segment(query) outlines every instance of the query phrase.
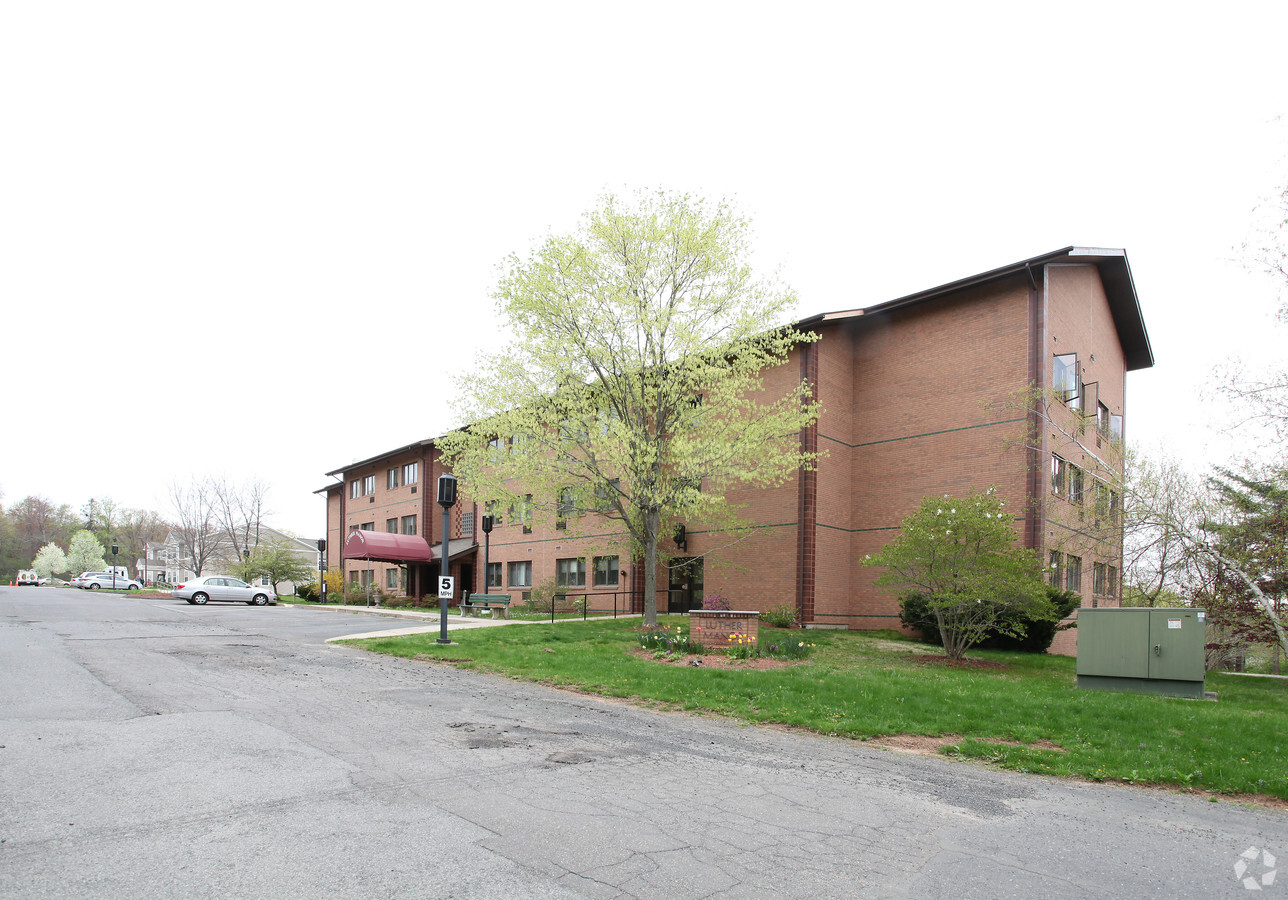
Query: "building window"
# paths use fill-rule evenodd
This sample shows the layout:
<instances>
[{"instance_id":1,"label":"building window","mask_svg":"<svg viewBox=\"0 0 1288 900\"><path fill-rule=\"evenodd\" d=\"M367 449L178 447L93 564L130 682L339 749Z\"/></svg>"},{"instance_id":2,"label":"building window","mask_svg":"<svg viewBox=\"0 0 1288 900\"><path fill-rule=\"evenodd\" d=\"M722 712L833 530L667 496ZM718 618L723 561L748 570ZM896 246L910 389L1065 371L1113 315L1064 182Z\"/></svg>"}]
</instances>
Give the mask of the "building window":
<instances>
[{"instance_id":1,"label":"building window","mask_svg":"<svg viewBox=\"0 0 1288 900\"><path fill-rule=\"evenodd\" d=\"M1069 466L1069 476L1068 489L1069 501L1080 506L1083 502L1084 486L1084 474L1083 470L1076 466Z\"/></svg>"},{"instance_id":2,"label":"building window","mask_svg":"<svg viewBox=\"0 0 1288 900\"><path fill-rule=\"evenodd\" d=\"M1123 439L1123 416L1114 414L1110 415L1109 435L1112 440L1121 442Z\"/></svg>"},{"instance_id":3,"label":"building window","mask_svg":"<svg viewBox=\"0 0 1288 900\"><path fill-rule=\"evenodd\" d=\"M594 571L593 582L595 587L617 586L619 582L619 557L615 556L608 557L595 557L594 562Z\"/></svg>"},{"instance_id":4,"label":"building window","mask_svg":"<svg viewBox=\"0 0 1288 900\"><path fill-rule=\"evenodd\" d=\"M1081 558L1073 555L1067 555L1065 563L1065 589L1071 592L1081 594Z\"/></svg>"},{"instance_id":5,"label":"building window","mask_svg":"<svg viewBox=\"0 0 1288 900\"><path fill-rule=\"evenodd\" d=\"M509 585L512 587L530 587L532 584L532 565L531 561L509 562Z\"/></svg>"},{"instance_id":6,"label":"building window","mask_svg":"<svg viewBox=\"0 0 1288 900\"><path fill-rule=\"evenodd\" d=\"M361 481L356 479L351 482L351 499L355 499L361 497Z\"/></svg>"},{"instance_id":7,"label":"building window","mask_svg":"<svg viewBox=\"0 0 1288 900\"><path fill-rule=\"evenodd\" d=\"M499 526L503 524L502 509L500 501L494 500L485 502L485 515L493 517L493 526Z\"/></svg>"},{"instance_id":8,"label":"building window","mask_svg":"<svg viewBox=\"0 0 1288 900\"><path fill-rule=\"evenodd\" d=\"M374 521L370 522L364 523L359 526L360 530L367 531L374 531L375 525Z\"/></svg>"},{"instance_id":9,"label":"building window","mask_svg":"<svg viewBox=\"0 0 1288 900\"><path fill-rule=\"evenodd\" d=\"M556 576L556 584L561 587L585 587L585 560L580 558L557 559Z\"/></svg>"},{"instance_id":10,"label":"building window","mask_svg":"<svg viewBox=\"0 0 1288 900\"><path fill-rule=\"evenodd\" d=\"M475 518L475 513L471 511L469 512L462 512L461 517L460 534L463 536L470 536L474 534Z\"/></svg>"},{"instance_id":11,"label":"building window","mask_svg":"<svg viewBox=\"0 0 1288 900\"><path fill-rule=\"evenodd\" d=\"M355 524L349 526L349 532L352 533L358 531L360 528L360 526Z\"/></svg>"},{"instance_id":12,"label":"building window","mask_svg":"<svg viewBox=\"0 0 1288 900\"><path fill-rule=\"evenodd\" d=\"M1108 407L1103 403L1098 403L1096 411L1096 425L1098 433L1104 436L1108 436L1110 428L1110 417Z\"/></svg>"},{"instance_id":13,"label":"building window","mask_svg":"<svg viewBox=\"0 0 1288 900\"><path fill-rule=\"evenodd\" d=\"M502 587L502 568L503 564L499 562L493 563L489 562L487 568L487 582L485 590Z\"/></svg>"},{"instance_id":14,"label":"building window","mask_svg":"<svg viewBox=\"0 0 1288 900\"><path fill-rule=\"evenodd\" d=\"M614 508L614 500L620 491L620 479L613 478L606 483L596 485L595 492L596 510L601 513L611 512Z\"/></svg>"},{"instance_id":15,"label":"building window","mask_svg":"<svg viewBox=\"0 0 1288 900\"><path fill-rule=\"evenodd\" d=\"M415 515L401 517L401 533L405 535L417 535L417 524Z\"/></svg>"},{"instance_id":16,"label":"building window","mask_svg":"<svg viewBox=\"0 0 1288 900\"><path fill-rule=\"evenodd\" d=\"M361 571L361 583L363 587L369 587L374 583L375 577L374 569L366 569Z\"/></svg>"},{"instance_id":17,"label":"building window","mask_svg":"<svg viewBox=\"0 0 1288 900\"><path fill-rule=\"evenodd\" d=\"M1063 354L1054 356L1052 386L1057 397L1071 408L1080 410L1082 405L1082 389L1081 375L1076 354Z\"/></svg>"},{"instance_id":18,"label":"building window","mask_svg":"<svg viewBox=\"0 0 1288 900\"><path fill-rule=\"evenodd\" d=\"M1049 552L1049 584L1058 590L1062 588L1062 575L1063 575L1061 563L1062 555L1060 551L1053 550Z\"/></svg>"},{"instance_id":19,"label":"building window","mask_svg":"<svg viewBox=\"0 0 1288 900\"><path fill-rule=\"evenodd\" d=\"M396 568L386 569L386 588L390 590L395 590L399 588L399 578L400 570Z\"/></svg>"},{"instance_id":20,"label":"building window","mask_svg":"<svg viewBox=\"0 0 1288 900\"><path fill-rule=\"evenodd\" d=\"M407 464L402 467L402 482L405 486L418 483L418 474L419 464L414 462Z\"/></svg>"},{"instance_id":21,"label":"building window","mask_svg":"<svg viewBox=\"0 0 1288 900\"><path fill-rule=\"evenodd\" d=\"M557 503L556 512L556 529L562 529L566 528L566 518L575 511L575 503L574 494L572 488L565 488L561 490Z\"/></svg>"},{"instance_id":22,"label":"building window","mask_svg":"<svg viewBox=\"0 0 1288 900\"><path fill-rule=\"evenodd\" d=\"M1118 590L1118 568L1109 564L1107 567L1107 594L1112 597L1117 596Z\"/></svg>"},{"instance_id":23,"label":"building window","mask_svg":"<svg viewBox=\"0 0 1288 900\"><path fill-rule=\"evenodd\" d=\"M1112 489L1108 489L1109 507L1109 515L1112 523L1117 524L1119 520L1120 506L1120 494Z\"/></svg>"},{"instance_id":24,"label":"building window","mask_svg":"<svg viewBox=\"0 0 1288 900\"><path fill-rule=\"evenodd\" d=\"M363 491L364 495L374 495L376 488L376 476L374 474L363 477Z\"/></svg>"},{"instance_id":25,"label":"building window","mask_svg":"<svg viewBox=\"0 0 1288 900\"><path fill-rule=\"evenodd\" d=\"M1106 594L1106 564L1099 562L1093 563L1093 594L1098 595L1102 595Z\"/></svg>"},{"instance_id":26,"label":"building window","mask_svg":"<svg viewBox=\"0 0 1288 900\"><path fill-rule=\"evenodd\" d=\"M349 572L349 582L355 585L359 583L360 572L357 570L353 570Z\"/></svg>"},{"instance_id":27,"label":"building window","mask_svg":"<svg viewBox=\"0 0 1288 900\"><path fill-rule=\"evenodd\" d=\"M398 488L400 485L400 480L399 478L400 472L399 468L395 467L387 470L387 488L391 490Z\"/></svg>"},{"instance_id":28,"label":"building window","mask_svg":"<svg viewBox=\"0 0 1288 900\"><path fill-rule=\"evenodd\" d=\"M388 518L386 521L386 533L397 533L398 529L398 519L396 518Z\"/></svg>"},{"instance_id":29,"label":"building window","mask_svg":"<svg viewBox=\"0 0 1288 900\"><path fill-rule=\"evenodd\" d=\"M523 526L523 534L529 534L532 530L532 494L526 494L521 498L511 503L509 509L509 519L512 523L521 522Z\"/></svg>"},{"instance_id":30,"label":"building window","mask_svg":"<svg viewBox=\"0 0 1288 900\"><path fill-rule=\"evenodd\" d=\"M488 441L488 457L489 461L496 463L501 461L504 455L504 440L499 437L494 437Z\"/></svg>"},{"instance_id":31,"label":"building window","mask_svg":"<svg viewBox=\"0 0 1288 900\"><path fill-rule=\"evenodd\" d=\"M1057 496L1066 496L1068 488L1068 470L1069 464L1062 458L1053 454L1051 464L1051 489L1053 494Z\"/></svg>"}]
</instances>

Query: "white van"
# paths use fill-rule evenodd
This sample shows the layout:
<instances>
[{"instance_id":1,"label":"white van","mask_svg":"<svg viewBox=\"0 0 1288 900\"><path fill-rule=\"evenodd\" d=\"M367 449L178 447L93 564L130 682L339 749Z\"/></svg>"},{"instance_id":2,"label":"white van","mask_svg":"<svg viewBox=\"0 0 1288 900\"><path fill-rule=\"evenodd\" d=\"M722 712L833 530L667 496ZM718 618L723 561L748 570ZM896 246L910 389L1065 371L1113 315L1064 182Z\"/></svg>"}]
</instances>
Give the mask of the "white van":
<instances>
[{"instance_id":1,"label":"white van","mask_svg":"<svg viewBox=\"0 0 1288 900\"><path fill-rule=\"evenodd\" d=\"M27 585L38 586L40 581L38 574L35 570L25 569L19 569L17 575L17 579L16 584L20 586Z\"/></svg>"}]
</instances>

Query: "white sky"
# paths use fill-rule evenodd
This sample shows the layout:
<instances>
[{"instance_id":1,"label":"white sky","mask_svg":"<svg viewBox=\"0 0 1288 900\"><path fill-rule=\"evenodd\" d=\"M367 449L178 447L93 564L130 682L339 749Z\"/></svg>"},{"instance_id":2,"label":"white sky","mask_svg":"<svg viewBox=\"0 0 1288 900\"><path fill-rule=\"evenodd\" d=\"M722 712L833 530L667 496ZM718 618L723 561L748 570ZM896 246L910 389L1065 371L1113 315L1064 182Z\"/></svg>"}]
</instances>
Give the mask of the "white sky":
<instances>
[{"instance_id":1,"label":"white sky","mask_svg":"<svg viewBox=\"0 0 1288 900\"><path fill-rule=\"evenodd\" d=\"M1144 445L1196 445L1193 460L1221 459L1200 394L1214 366L1242 347L1263 362L1279 358L1288 328L1272 329L1273 290L1236 261L1258 205L1288 180L1288 77L1282 67L1288 3L881 4L273 2L39 2L6 3L0 13L0 365L9 402L0 444L0 490L7 505L33 493L78 508L92 495L168 513L168 485L208 474L269 482L274 524L311 537L323 533L325 471L454 427L447 380L500 338L489 292L504 254L527 249L548 231L568 231L605 190L659 187L733 198L756 223L761 260L800 292L800 316L879 302L1072 244L1127 248L1158 365L1128 378L1127 435Z\"/></svg>"}]
</instances>

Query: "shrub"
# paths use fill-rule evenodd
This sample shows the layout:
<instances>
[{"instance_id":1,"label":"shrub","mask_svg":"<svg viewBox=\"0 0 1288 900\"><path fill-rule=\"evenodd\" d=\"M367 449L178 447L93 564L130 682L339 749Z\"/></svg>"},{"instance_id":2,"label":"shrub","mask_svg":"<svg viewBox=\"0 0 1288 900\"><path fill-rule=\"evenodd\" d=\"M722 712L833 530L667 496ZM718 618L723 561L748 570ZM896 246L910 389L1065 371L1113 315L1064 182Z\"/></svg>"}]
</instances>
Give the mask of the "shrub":
<instances>
[{"instance_id":1,"label":"shrub","mask_svg":"<svg viewBox=\"0 0 1288 900\"><path fill-rule=\"evenodd\" d=\"M759 619L774 627L785 628L794 628L798 626L798 612L795 606L789 602L770 608L760 613Z\"/></svg>"},{"instance_id":2,"label":"shrub","mask_svg":"<svg viewBox=\"0 0 1288 900\"><path fill-rule=\"evenodd\" d=\"M1056 621L1030 618L1020 615L1001 624L1011 630L1016 623L1023 626L1022 636L1016 637L992 629L976 646L983 648L1046 654L1057 632L1071 626L1060 622L1080 606L1081 597L1077 594L1048 586L1045 591L1058 616ZM942 645L942 640L935 617L926 598L918 592L900 597L900 620L905 626L918 632L922 641L927 644Z\"/></svg>"},{"instance_id":3,"label":"shrub","mask_svg":"<svg viewBox=\"0 0 1288 900\"><path fill-rule=\"evenodd\" d=\"M306 601L316 601L320 599L320 585L318 581L313 581L311 583L296 585L295 592L297 598Z\"/></svg>"},{"instance_id":4,"label":"shrub","mask_svg":"<svg viewBox=\"0 0 1288 900\"><path fill-rule=\"evenodd\" d=\"M552 579L532 588L529 594L529 599L525 602L523 607L526 612L535 613L544 613L549 614L552 610L552 605L555 601L555 596L558 591L557 585Z\"/></svg>"}]
</instances>

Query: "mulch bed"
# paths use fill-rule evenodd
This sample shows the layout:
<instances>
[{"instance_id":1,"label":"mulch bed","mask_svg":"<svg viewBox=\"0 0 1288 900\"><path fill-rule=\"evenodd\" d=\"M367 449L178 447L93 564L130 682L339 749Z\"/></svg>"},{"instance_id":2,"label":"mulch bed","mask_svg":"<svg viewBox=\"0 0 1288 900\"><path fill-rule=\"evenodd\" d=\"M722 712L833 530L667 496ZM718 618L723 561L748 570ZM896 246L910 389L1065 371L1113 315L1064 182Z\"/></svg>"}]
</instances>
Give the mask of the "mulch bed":
<instances>
[{"instance_id":1,"label":"mulch bed","mask_svg":"<svg viewBox=\"0 0 1288 900\"><path fill-rule=\"evenodd\" d=\"M653 651L641 649L632 651L638 658L674 666L689 666L700 668L754 670L784 668L802 661L790 661L761 657L749 659L733 659L723 653L715 652L701 655L691 654L676 654L656 658Z\"/></svg>"}]
</instances>

